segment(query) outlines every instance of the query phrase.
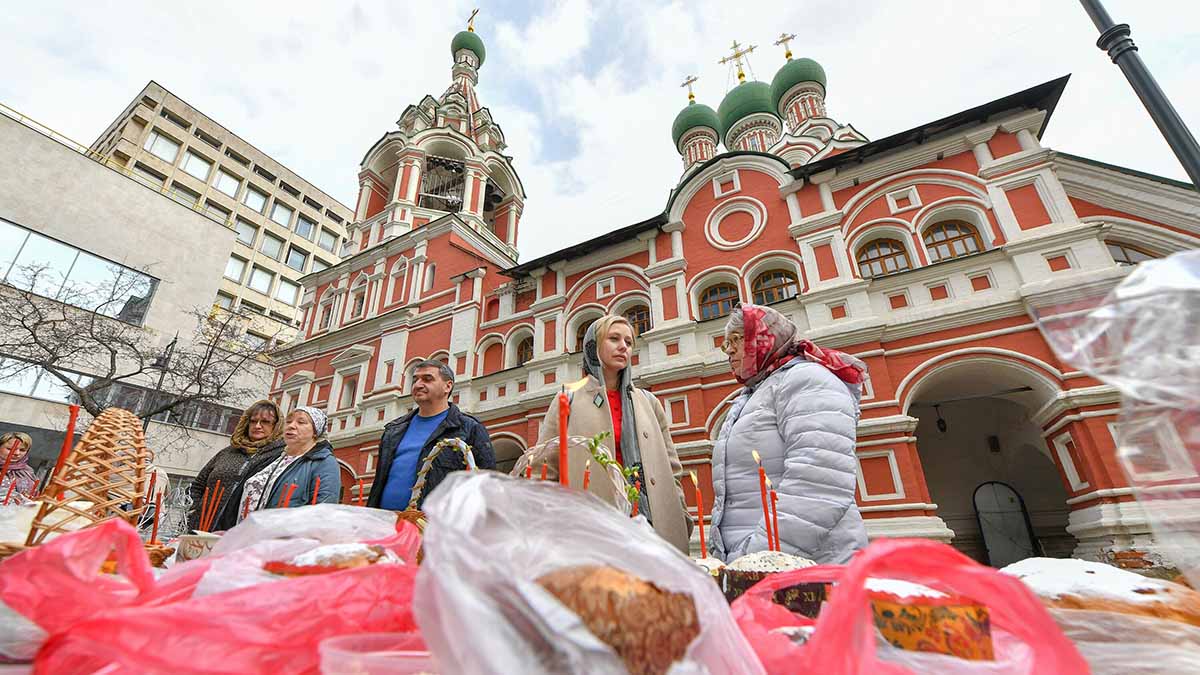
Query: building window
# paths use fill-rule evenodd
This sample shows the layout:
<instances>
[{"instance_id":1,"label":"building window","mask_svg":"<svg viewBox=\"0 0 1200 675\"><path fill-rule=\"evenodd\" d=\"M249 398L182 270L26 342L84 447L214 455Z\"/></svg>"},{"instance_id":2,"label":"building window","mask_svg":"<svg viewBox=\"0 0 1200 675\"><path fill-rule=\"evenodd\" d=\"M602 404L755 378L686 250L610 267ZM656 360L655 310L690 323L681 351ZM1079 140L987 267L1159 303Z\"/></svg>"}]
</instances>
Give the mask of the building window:
<instances>
[{"instance_id":1,"label":"building window","mask_svg":"<svg viewBox=\"0 0 1200 675\"><path fill-rule=\"evenodd\" d=\"M420 207L449 212L458 212L462 209L466 173L463 161L435 156L428 156L421 174L421 184Z\"/></svg>"},{"instance_id":2,"label":"building window","mask_svg":"<svg viewBox=\"0 0 1200 675\"><path fill-rule=\"evenodd\" d=\"M267 199L267 195L261 191L249 185L243 197L243 203L253 211L260 213L264 211Z\"/></svg>"},{"instance_id":3,"label":"building window","mask_svg":"<svg viewBox=\"0 0 1200 675\"><path fill-rule=\"evenodd\" d=\"M200 200L200 195L193 191L176 182L172 182L169 192L171 197L182 204L193 208Z\"/></svg>"},{"instance_id":4,"label":"building window","mask_svg":"<svg viewBox=\"0 0 1200 675\"><path fill-rule=\"evenodd\" d=\"M236 222L237 241L248 246L252 247L256 238L258 229L256 226L245 220L238 218Z\"/></svg>"},{"instance_id":5,"label":"building window","mask_svg":"<svg viewBox=\"0 0 1200 675\"><path fill-rule=\"evenodd\" d=\"M341 393L338 406L338 409L347 409L354 406L357 392L357 377L345 377L343 381Z\"/></svg>"},{"instance_id":6,"label":"building window","mask_svg":"<svg viewBox=\"0 0 1200 675\"><path fill-rule=\"evenodd\" d=\"M234 299L233 297L219 292L214 303L216 306L226 310L233 310Z\"/></svg>"},{"instance_id":7,"label":"building window","mask_svg":"<svg viewBox=\"0 0 1200 675\"><path fill-rule=\"evenodd\" d=\"M178 142L155 129L150 134L144 147L147 151L168 163L173 163L177 157L181 146L182 145Z\"/></svg>"},{"instance_id":8,"label":"building window","mask_svg":"<svg viewBox=\"0 0 1200 675\"><path fill-rule=\"evenodd\" d=\"M635 336L639 336L643 333L649 331L651 327L651 317L649 308L644 305L637 305L626 310L624 316L631 325L634 331Z\"/></svg>"},{"instance_id":9,"label":"building window","mask_svg":"<svg viewBox=\"0 0 1200 675\"><path fill-rule=\"evenodd\" d=\"M425 273L423 287L423 292L428 292L432 290L435 284L436 268L436 263L431 263L425 268Z\"/></svg>"},{"instance_id":10,"label":"building window","mask_svg":"<svg viewBox=\"0 0 1200 675\"><path fill-rule=\"evenodd\" d=\"M224 275L227 278L239 283L241 283L246 267L246 261L235 256L231 256L228 260Z\"/></svg>"},{"instance_id":11,"label":"building window","mask_svg":"<svg viewBox=\"0 0 1200 675\"><path fill-rule=\"evenodd\" d=\"M1105 241L1106 246L1115 263L1119 266L1132 266L1145 261L1159 258L1160 256L1149 252L1143 249L1123 242L1115 241Z\"/></svg>"},{"instance_id":12,"label":"building window","mask_svg":"<svg viewBox=\"0 0 1200 675\"><path fill-rule=\"evenodd\" d=\"M274 276L270 271L254 265L248 284L250 288L265 295L269 295Z\"/></svg>"},{"instance_id":13,"label":"building window","mask_svg":"<svg viewBox=\"0 0 1200 675\"><path fill-rule=\"evenodd\" d=\"M293 269L300 272L304 272L304 267L307 261L308 257L307 253L293 246L289 248L286 264Z\"/></svg>"},{"instance_id":14,"label":"building window","mask_svg":"<svg viewBox=\"0 0 1200 675\"><path fill-rule=\"evenodd\" d=\"M273 259L277 260L281 257L283 252L284 240L268 232L266 232L260 245L260 251L264 254Z\"/></svg>"},{"instance_id":15,"label":"building window","mask_svg":"<svg viewBox=\"0 0 1200 675\"><path fill-rule=\"evenodd\" d=\"M185 172L203 182L207 182L209 176L211 171L212 163L191 151L187 151L182 166Z\"/></svg>"},{"instance_id":16,"label":"building window","mask_svg":"<svg viewBox=\"0 0 1200 675\"><path fill-rule=\"evenodd\" d=\"M534 349L533 336L527 336L517 345L516 356L517 366L521 366L533 359Z\"/></svg>"},{"instance_id":17,"label":"building window","mask_svg":"<svg viewBox=\"0 0 1200 675\"><path fill-rule=\"evenodd\" d=\"M939 262L980 252L983 248L979 234L975 227L967 223L959 221L945 221L933 225L924 230L923 239L927 249L931 263Z\"/></svg>"},{"instance_id":18,"label":"building window","mask_svg":"<svg viewBox=\"0 0 1200 675\"><path fill-rule=\"evenodd\" d=\"M198 128L193 131L195 136L214 148L219 150L221 146L221 142L216 138Z\"/></svg>"},{"instance_id":19,"label":"building window","mask_svg":"<svg viewBox=\"0 0 1200 675\"><path fill-rule=\"evenodd\" d=\"M700 297L700 308L701 320L709 320L725 316L729 314L739 299L738 291L732 283L719 283L704 290Z\"/></svg>"},{"instance_id":20,"label":"building window","mask_svg":"<svg viewBox=\"0 0 1200 675\"><path fill-rule=\"evenodd\" d=\"M780 269L767 271L757 276L752 283L752 295L754 303L763 305L793 298L798 294L799 287L796 275L791 271Z\"/></svg>"},{"instance_id":21,"label":"building window","mask_svg":"<svg viewBox=\"0 0 1200 675\"><path fill-rule=\"evenodd\" d=\"M247 301L243 300L241 304L241 309L245 311L265 316L267 312L265 308ZM261 336L255 336L265 342L267 338L262 338Z\"/></svg>"},{"instance_id":22,"label":"building window","mask_svg":"<svg viewBox=\"0 0 1200 675\"><path fill-rule=\"evenodd\" d=\"M899 241L892 239L878 239L865 244L859 249L857 257L860 273L863 278L878 277L910 269L910 263L906 252L903 246Z\"/></svg>"},{"instance_id":23,"label":"building window","mask_svg":"<svg viewBox=\"0 0 1200 675\"><path fill-rule=\"evenodd\" d=\"M209 200L205 200L204 210L210 215L224 222L230 218L231 212L223 207Z\"/></svg>"},{"instance_id":24,"label":"building window","mask_svg":"<svg viewBox=\"0 0 1200 675\"><path fill-rule=\"evenodd\" d=\"M214 187L218 190L232 198L236 198L242 180L220 168L217 173L217 177L214 183Z\"/></svg>"},{"instance_id":25,"label":"building window","mask_svg":"<svg viewBox=\"0 0 1200 675\"><path fill-rule=\"evenodd\" d=\"M351 317L356 318L362 316L365 306L366 295L365 290L358 290L353 295Z\"/></svg>"},{"instance_id":26,"label":"building window","mask_svg":"<svg viewBox=\"0 0 1200 675\"><path fill-rule=\"evenodd\" d=\"M285 227L290 228L291 218L293 214L293 209L285 204L277 201L272 208L270 218L275 222Z\"/></svg>"},{"instance_id":27,"label":"building window","mask_svg":"<svg viewBox=\"0 0 1200 675\"><path fill-rule=\"evenodd\" d=\"M326 263L318 258L314 257L313 260L310 272L313 273L319 272L329 268L329 264Z\"/></svg>"},{"instance_id":28,"label":"building window","mask_svg":"<svg viewBox=\"0 0 1200 675\"><path fill-rule=\"evenodd\" d=\"M139 162L134 165L134 175L142 181L152 186L160 190L166 177L156 172Z\"/></svg>"},{"instance_id":29,"label":"building window","mask_svg":"<svg viewBox=\"0 0 1200 675\"><path fill-rule=\"evenodd\" d=\"M594 319L589 319L580 323L576 330L575 341L575 352L581 352L584 350L586 334L588 329L594 321Z\"/></svg>"},{"instance_id":30,"label":"building window","mask_svg":"<svg viewBox=\"0 0 1200 675\"><path fill-rule=\"evenodd\" d=\"M328 230L322 229L320 235L318 243L320 247L329 252L335 252L338 240L337 235Z\"/></svg>"},{"instance_id":31,"label":"building window","mask_svg":"<svg viewBox=\"0 0 1200 675\"><path fill-rule=\"evenodd\" d=\"M313 238L316 228L315 223L311 220L302 215L297 217L297 223L295 228L295 232L302 237L311 241Z\"/></svg>"},{"instance_id":32,"label":"building window","mask_svg":"<svg viewBox=\"0 0 1200 675\"><path fill-rule=\"evenodd\" d=\"M286 279L281 278L277 287L275 295L276 299L294 307L298 300L300 286Z\"/></svg>"},{"instance_id":33,"label":"building window","mask_svg":"<svg viewBox=\"0 0 1200 675\"><path fill-rule=\"evenodd\" d=\"M324 330L329 328L332 321L333 307L332 303L327 303L322 306L318 325L320 330Z\"/></svg>"}]
</instances>

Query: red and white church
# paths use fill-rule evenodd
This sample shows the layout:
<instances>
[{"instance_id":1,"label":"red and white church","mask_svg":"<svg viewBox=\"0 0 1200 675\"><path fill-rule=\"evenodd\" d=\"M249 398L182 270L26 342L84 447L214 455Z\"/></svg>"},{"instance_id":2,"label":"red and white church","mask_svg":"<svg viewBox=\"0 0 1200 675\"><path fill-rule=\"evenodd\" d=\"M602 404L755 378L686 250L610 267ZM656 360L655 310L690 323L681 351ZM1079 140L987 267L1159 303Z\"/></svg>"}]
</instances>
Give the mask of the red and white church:
<instances>
[{"instance_id":1,"label":"red and white church","mask_svg":"<svg viewBox=\"0 0 1200 675\"><path fill-rule=\"evenodd\" d=\"M1200 199L1187 184L1051 150L1038 142L1068 81L1064 77L875 141L825 111L826 74L814 60L787 56L771 83L740 80L715 109L691 100L670 130L683 164L682 176L661 176L673 190L661 213L537 259L519 263L519 224L526 197L499 126L475 93L487 51L477 33L463 30L451 42L452 82L445 92L411 105L363 157L353 236L341 264L306 276L302 336L280 349L271 394L285 408L311 404L327 409L347 502L373 480L383 424L409 410L409 365L427 356L445 361L458 374L453 400L487 424L503 469L536 439L539 424L560 384L580 379L579 337L588 323L606 311L627 315L639 334L634 376L663 401L679 456L710 500L710 449L737 386L719 349L726 315L737 300L769 304L792 318L814 342L856 354L871 368L858 431L858 500L871 536L917 536L946 541L981 561L997 564L1036 554L1125 560L1131 567L1153 558L1154 544L1113 451L1118 393L1057 360L1035 326L1032 308L1072 299L1080 288L1111 287L1140 261L1200 245Z\"/></svg>"}]
</instances>

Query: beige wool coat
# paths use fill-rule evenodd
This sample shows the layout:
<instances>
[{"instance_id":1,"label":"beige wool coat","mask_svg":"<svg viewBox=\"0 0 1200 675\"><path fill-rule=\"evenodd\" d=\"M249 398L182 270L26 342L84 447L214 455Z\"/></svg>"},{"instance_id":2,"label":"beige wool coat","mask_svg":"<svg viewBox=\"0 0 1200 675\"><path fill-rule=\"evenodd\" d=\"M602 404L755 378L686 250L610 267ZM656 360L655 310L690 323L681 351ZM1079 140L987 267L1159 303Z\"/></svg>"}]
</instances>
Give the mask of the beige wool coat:
<instances>
[{"instance_id":1,"label":"beige wool coat","mask_svg":"<svg viewBox=\"0 0 1200 675\"><path fill-rule=\"evenodd\" d=\"M687 555L693 523L688 513L681 483L682 467L670 436L665 411L657 398L644 390L633 391L634 416L650 508L656 533ZM568 428L569 436L592 437L607 430L610 435L603 444L606 448L613 448L613 424L607 396L603 386L596 378L589 376L586 383L572 395ZM571 486L582 487L584 467L589 456L586 449L572 445L569 452L569 478ZM552 401L539 432L538 445L557 438L559 431L558 395ZM611 504L615 504L615 487L611 481L600 479L600 467L593 461L589 492ZM548 465L548 480L558 480L557 444L551 450L533 458L533 476L539 475L543 461ZM528 460L523 456L514 469L513 475L523 475Z\"/></svg>"}]
</instances>

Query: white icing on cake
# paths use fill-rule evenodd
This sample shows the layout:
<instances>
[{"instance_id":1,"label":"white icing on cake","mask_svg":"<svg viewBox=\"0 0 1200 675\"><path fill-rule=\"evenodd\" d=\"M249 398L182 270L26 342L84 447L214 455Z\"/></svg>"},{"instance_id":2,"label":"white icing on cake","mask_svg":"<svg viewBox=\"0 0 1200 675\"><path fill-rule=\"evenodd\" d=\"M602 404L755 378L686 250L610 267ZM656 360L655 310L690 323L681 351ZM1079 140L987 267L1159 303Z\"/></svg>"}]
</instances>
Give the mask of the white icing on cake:
<instances>
[{"instance_id":1,"label":"white icing on cake","mask_svg":"<svg viewBox=\"0 0 1200 675\"><path fill-rule=\"evenodd\" d=\"M725 566L723 562L716 558L709 557L707 558L701 558L693 559L693 562L710 574L713 575Z\"/></svg>"},{"instance_id":2,"label":"white icing on cake","mask_svg":"<svg viewBox=\"0 0 1200 675\"><path fill-rule=\"evenodd\" d=\"M900 598L917 597L944 598L948 596L941 592L922 585L906 581L891 579L868 578L865 584L866 590L887 593Z\"/></svg>"},{"instance_id":3,"label":"white icing on cake","mask_svg":"<svg viewBox=\"0 0 1200 675\"><path fill-rule=\"evenodd\" d=\"M1075 559L1030 558L1007 566L999 571L1021 579L1038 596L1056 598L1066 595L1109 599L1132 603L1168 602L1182 595L1181 588L1170 582L1149 578L1105 564Z\"/></svg>"},{"instance_id":4,"label":"white icing on cake","mask_svg":"<svg viewBox=\"0 0 1200 675\"><path fill-rule=\"evenodd\" d=\"M321 546L294 557L289 563L298 566L325 566L334 565L347 559L363 555L368 561L391 562L401 562L395 555L385 550L382 557L379 553L379 547L361 543L345 543Z\"/></svg>"},{"instance_id":5,"label":"white icing on cake","mask_svg":"<svg viewBox=\"0 0 1200 675\"><path fill-rule=\"evenodd\" d=\"M726 566L728 570L743 572L766 572L770 573L804 568L816 565L814 561L798 556L776 551L758 551L742 556Z\"/></svg>"}]
</instances>

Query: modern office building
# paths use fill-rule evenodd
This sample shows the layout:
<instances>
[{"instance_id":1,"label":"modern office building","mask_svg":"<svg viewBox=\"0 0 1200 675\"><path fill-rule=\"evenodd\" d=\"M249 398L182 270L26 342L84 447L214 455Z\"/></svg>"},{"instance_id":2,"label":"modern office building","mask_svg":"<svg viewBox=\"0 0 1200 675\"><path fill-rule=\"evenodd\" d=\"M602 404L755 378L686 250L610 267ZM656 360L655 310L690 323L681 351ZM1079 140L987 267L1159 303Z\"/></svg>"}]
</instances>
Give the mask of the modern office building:
<instances>
[{"instance_id":1,"label":"modern office building","mask_svg":"<svg viewBox=\"0 0 1200 675\"><path fill-rule=\"evenodd\" d=\"M89 148L98 157L130 172L176 199L231 222L237 234L222 268L225 272L212 302L221 308L257 315L251 333L283 344L291 339L300 320L301 276L320 271L337 263L346 237L346 225L353 220L353 211L155 82L150 81Z\"/></svg>"}]
</instances>

